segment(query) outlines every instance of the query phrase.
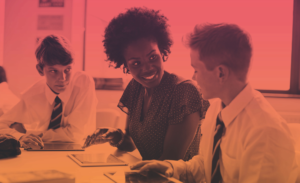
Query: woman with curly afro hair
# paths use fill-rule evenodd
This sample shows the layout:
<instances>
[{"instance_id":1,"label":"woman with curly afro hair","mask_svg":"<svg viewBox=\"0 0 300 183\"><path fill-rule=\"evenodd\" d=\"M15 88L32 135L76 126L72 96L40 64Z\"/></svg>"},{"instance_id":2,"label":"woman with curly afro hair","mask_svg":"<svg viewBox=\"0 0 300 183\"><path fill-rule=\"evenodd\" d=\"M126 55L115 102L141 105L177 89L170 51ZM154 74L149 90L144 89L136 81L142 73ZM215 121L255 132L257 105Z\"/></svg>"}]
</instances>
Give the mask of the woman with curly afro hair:
<instances>
[{"instance_id":1,"label":"woman with curly afro hair","mask_svg":"<svg viewBox=\"0 0 300 183\"><path fill-rule=\"evenodd\" d=\"M127 119L125 132L119 129L99 129L91 136L87 140L85 146L109 141L111 145L118 147L121 150L131 151L137 148L142 156L143 160L157 159L161 160L166 159L171 159L176 160L181 159L188 160L198 153L200 137L200 120L204 118L205 113L208 107L208 102L203 100L198 88L190 81L169 73L163 69L163 62L167 60L172 42L168 29L167 18L158 11L152 10L145 8L131 8L125 13L121 13L117 17L113 18L105 30L104 45L108 60L116 64L116 68L123 67L124 73L130 73L133 78L126 88L119 102L118 107L123 111L128 114Z\"/></svg>"}]
</instances>

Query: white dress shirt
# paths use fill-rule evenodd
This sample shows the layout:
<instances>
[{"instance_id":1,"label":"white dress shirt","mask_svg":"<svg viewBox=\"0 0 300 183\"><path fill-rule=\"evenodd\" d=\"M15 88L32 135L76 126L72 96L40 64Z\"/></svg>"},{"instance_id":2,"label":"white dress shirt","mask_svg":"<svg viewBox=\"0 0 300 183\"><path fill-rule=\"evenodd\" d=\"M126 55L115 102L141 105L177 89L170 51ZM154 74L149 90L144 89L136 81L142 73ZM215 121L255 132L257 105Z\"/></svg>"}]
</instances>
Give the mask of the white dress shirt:
<instances>
[{"instance_id":1,"label":"white dress shirt","mask_svg":"<svg viewBox=\"0 0 300 183\"><path fill-rule=\"evenodd\" d=\"M20 99L12 93L8 86L7 82L3 82L1 83L0 84L0 112L1 110L0 114L1 117L2 112L5 113L11 109L12 107L18 103Z\"/></svg>"},{"instance_id":2,"label":"white dress shirt","mask_svg":"<svg viewBox=\"0 0 300 183\"><path fill-rule=\"evenodd\" d=\"M221 117L225 125L225 135L222 137L220 146L221 150L220 165L220 169L222 177L224 183L269 183L294 183L297 175L297 167L295 157L294 142L285 120L279 115L266 100L261 93L255 90L248 84L234 99L230 104L223 109L222 108L220 99L214 99L210 101L210 106L206 114L206 117L201 128L202 136L200 144L200 154L193 157L189 162L179 161L170 161L174 168L174 177L178 179L187 180L190 182L205 182L210 183L211 179L213 138L216 124L217 115L221 110Z\"/></svg>"},{"instance_id":3,"label":"white dress shirt","mask_svg":"<svg viewBox=\"0 0 300 183\"><path fill-rule=\"evenodd\" d=\"M43 141L56 141L77 142L81 142L83 138L95 131L96 127L96 112L97 100L95 90L95 85L93 79L84 72L76 72L72 77L65 91L57 95L53 93L46 83L45 78L36 83L23 94L19 103L4 115L0 117L0 133L10 133L18 139L24 134L20 133L13 129L9 128L12 123L17 122L24 124L27 131L26 133L31 133L36 134L43 133L42 137ZM62 100L63 109L61 127L54 130L48 128L50 122L52 111L54 106L56 95Z\"/></svg>"}]
</instances>

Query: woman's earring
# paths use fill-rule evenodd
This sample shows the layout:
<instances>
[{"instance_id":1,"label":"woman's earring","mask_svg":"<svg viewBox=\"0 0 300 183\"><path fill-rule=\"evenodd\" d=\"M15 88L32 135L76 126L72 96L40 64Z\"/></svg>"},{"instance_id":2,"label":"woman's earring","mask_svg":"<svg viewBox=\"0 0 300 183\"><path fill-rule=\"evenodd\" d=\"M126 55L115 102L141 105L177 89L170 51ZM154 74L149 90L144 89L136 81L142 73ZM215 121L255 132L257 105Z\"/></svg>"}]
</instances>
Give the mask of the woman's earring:
<instances>
[{"instance_id":1,"label":"woman's earring","mask_svg":"<svg viewBox=\"0 0 300 183\"><path fill-rule=\"evenodd\" d=\"M124 66L123 67L123 73L130 74L130 72L128 68Z\"/></svg>"},{"instance_id":2,"label":"woman's earring","mask_svg":"<svg viewBox=\"0 0 300 183\"><path fill-rule=\"evenodd\" d=\"M163 54L162 57L163 61L167 61L168 57L168 55Z\"/></svg>"}]
</instances>

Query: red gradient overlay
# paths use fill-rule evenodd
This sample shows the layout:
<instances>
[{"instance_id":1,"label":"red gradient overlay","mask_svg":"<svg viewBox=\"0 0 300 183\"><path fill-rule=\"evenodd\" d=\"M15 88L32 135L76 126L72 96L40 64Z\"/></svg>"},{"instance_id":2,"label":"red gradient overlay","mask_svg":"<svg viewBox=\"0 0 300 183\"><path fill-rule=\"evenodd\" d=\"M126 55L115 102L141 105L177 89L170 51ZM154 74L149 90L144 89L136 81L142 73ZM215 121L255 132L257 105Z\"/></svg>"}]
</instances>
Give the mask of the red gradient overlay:
<instances>
[{"instance_id":1,"label":"red gradient overlay","mask_svg":"<svg viewBox=\"0 0 300 183\"><path fill-rule=\"evenodd\" d=\"M292 19L293 0L287 0L249 0L245 1L233 0L224 1L218 0L209 0L163 1L139 1L135 0L125 1L119 0L107 1L87 0L86 15L85 49L84 48L84 36L85 0L65 0L64 7L38 7L38 0L27 1L23 0L11 0L4 2L5 8L2 38L3 52L3 59L0 63L6 68L11 88L17 95L37 80L39 76L35 68L36 61L34 55L36 44L36 39L51 33L61 34L70 39L73 45L76 69L84 69L95 77L122 77L127 78L121 71L108 67L102 43L104 30L111 19L132 6L139 7L143 6L161 11L169 20L171 35L174 41L169 58L165 65L166 70L183 76L187 78L191 78L193 71L190 65L189 51L183 41L187 34L191 32L196 24L209 23L233 23L238 25L250 35L253 47L253 56L249 76L249 81L256 89L285 90L289 89L291 59ZM63 15L63 26L61 30L38 30L38 19L39 15Z\"/></svg>"},{"instance_id":2,"label":"red gradient overlay","mask_svg":"<svg viewBox=\"0 0 300 183\"><path fill-rule=\"evenodd\" d=\"M237 24L250 35L253 48L253 56L248 79L254 88L272 90L288 90L290 79L291 55L293 0L173 0L86 0L86 21L85 17L85 0L65 0L64 7L38 7L39 0L0 0L0 65L3 65L7 73L8 83L11 89L17 96L41 78L36 69L35 49L37 39L51 33L61 34L67 37L72 43L74 55L75 69L79 71L83 69L94 77L124 78L126 84L131 79L131 75L125 75L121 69L109 68L109 63L105 61L106 57L102 43L104 30L112 18L132 7L146 7L161 11L169 20L171 35L175 44L171 47L171 53L165 65L166 70L191 79L194 72L190 62L189 50L184 44L185 36L192 31L196 24L209 23L230 23ZM116 107L123 91L97 90L98 108L113 108L120 112L119 127L124 129L126 115ZM38 15L63 15L63 28L59 30L38 30ZM288 112L300 112L299 100L287 99L269 99L276 110ZM1 13L3 8L5 12Z\"/></svg>"},{"instance_id":3,"label":"red gradient overlay","mask_svg":"<svg viewBox=\"0 0 300 183\"><path fill-rule=\"evenodd\" d=\"M195 1L191 0L183 1L108 1L102 2L89 0L87 6L87 22L86 57L87 61L86 66L86 70L100 76L107 75L106 63L97 63L97 68L94 62L89 62L90 58L96 57L105 58L101 42L104 29L110 20L121 12L125 12L129 8L134 6L138 7L143 6L161 11L169 20L171 34L174 41L169 59L165 64L166 70L179 74L187 78L191 78L193 71L190 65L189 51L184 45L182 40L187 34L191 32L196 24L209 23L232 23L238 25L250 35L253 47L253 55L252 62L249 74L249 80L255 88L259 89L282 90L289 90L291 58L292 20L293 0L278 0L272 1L266 0L262 1L254 0L241 1L237 0L221 1L222 0L202 1ZM117 71L113 72L109 69L110 76L117 76ZM103 72L99 72L98 67L102 67ZM118 76L122 76L121 71Z\"/></svg>"}]
</instances>

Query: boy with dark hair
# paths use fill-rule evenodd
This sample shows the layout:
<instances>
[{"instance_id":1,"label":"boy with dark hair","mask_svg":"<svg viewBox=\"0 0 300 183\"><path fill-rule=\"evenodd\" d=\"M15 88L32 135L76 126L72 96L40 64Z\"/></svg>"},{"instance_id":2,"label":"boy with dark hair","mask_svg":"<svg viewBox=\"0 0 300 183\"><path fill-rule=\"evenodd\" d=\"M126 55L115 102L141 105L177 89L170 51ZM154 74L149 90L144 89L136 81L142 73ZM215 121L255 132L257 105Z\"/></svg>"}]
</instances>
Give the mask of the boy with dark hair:
<instances>
[{"instance_id":1,"label":"boy with dark hair","mask_svg":"<svg viewBox=\"0 0 300 183\"><path fill-rule=\"evenodd\" d=\"M206 114L205 120L201 127L202 136L200 147L200 154L194 157L189 161L185 162L181 160L177 161L147 161L138 163L132 166L133 169L140 169L140 171L157 170L168 175L191 183L195 182L220 183L218 182L231 183L256 182L289 183L295 182L297 174L297 167L295 159L295 152L293 139L286 123L265 99L262 94L252 88L247 82L247 74L250 62L252 50L248 36L237 25L227 24L208 24L210 25L197 26L189 39L189 46L191 49L191 64L195 71L193 78L200 86L204 99L210 99L210 106Z\"/></svg>"},{"instance_id":2,"label":"boy with dark hair","mask_svg":"<svg viewBox=\"0 0 300 183\"><path fill-rule=\"evenodd\" d=\"M22 94L20 102L0 119L0 133L9 133L20 140L22 147L27 148L35 146L43 146L43 141L53 141L80 142L86 136L94 131L96 127L96 109L97 101L95 91L95 87L93 79L83 72L72 73L73 59L70 44L64 37L55 35L50 35L41 40L35 53L38 63L36 67L40 75L46 77L39 81L29 88L26 92Z\"/></svg>"}]
</instances>

